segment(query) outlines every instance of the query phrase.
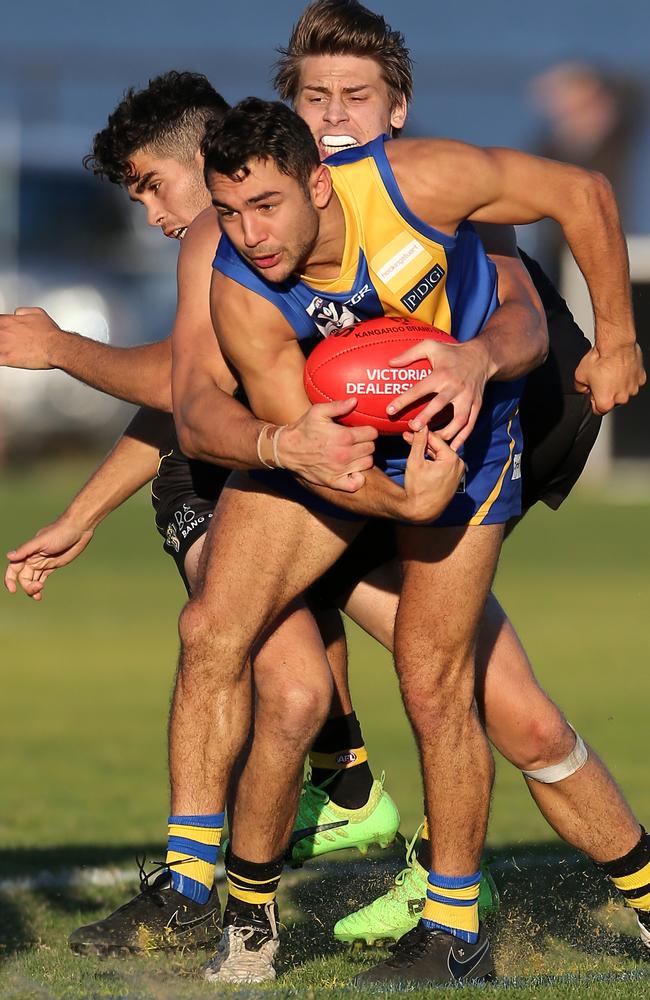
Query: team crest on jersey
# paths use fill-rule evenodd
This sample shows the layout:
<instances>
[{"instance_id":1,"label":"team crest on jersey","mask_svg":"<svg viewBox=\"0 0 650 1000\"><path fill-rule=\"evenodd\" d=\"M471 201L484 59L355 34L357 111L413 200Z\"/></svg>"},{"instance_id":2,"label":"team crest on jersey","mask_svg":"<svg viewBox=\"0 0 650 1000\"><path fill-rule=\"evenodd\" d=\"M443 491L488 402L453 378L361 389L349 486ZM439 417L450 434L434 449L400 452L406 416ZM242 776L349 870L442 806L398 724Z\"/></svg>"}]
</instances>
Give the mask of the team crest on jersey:
<instances>
[{"instance_id":1,"label":"team crest on jersey","mask_svg":"<svg viewBox=\"0 0 650 1000\"><path fill-rule=\"evenodd\" d=\"M340 303L315 296L306 308L307 313L313 321L319 332L323 337L327 337L348 326L354 325L359 321L345 303Z\"/></svg>"},{"instance_id":2,"label":"team crest on jersey","mask_svg":"<svg viewBox=\"0 0 650 1000\"><path fill-rule=\"evenodd\" d=\"M173 523L171 521L168 525L165 540L165 545L178 553L180 549L180 543L176 529Z\"/></svg>"}]
</instances>

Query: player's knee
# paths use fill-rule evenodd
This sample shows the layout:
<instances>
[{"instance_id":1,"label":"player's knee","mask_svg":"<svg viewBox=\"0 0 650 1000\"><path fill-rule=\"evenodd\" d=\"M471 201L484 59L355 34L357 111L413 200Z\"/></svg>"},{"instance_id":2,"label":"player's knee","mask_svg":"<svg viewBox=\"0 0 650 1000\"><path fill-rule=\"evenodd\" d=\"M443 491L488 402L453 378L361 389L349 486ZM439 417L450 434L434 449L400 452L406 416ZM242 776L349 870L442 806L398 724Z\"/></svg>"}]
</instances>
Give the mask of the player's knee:
<instances>
[{"instance_id":1,"label":"player's knee","mask_svg":"<svg viewBox=\"0 0 650 1000\"><path fill-rule=\"evenodd\" d=\"M301 686L293 684L283 694L283 702L285 710L284 724L290 734L300 733L304 739L310 744L322 727L327 717L331 701L332 690L331 685L327 686L322 684Z\"/></svg>"},{"instance_id":2,"label":"player's knee","mask_svg":"<svg viewBox=\"0 0 650 1000\"><path fill-rule=\"evenodd\" d=\"M473 711L474 693L474 683L471 665L458 663L446 670L438 673L433 677L427 668L428 664L422 665L421 669L403 671L399 676L400 687L406 711L416 732L424 734L435 728L439 729L449 726L457 729Z\"/></svg>"},{"instance_id":3,"label":"player's knee","mask_svg":"<svg viewBox=\"0 0 650 1000\"><path fill-rule=\"evenodd\" d=\"M210 608L199 600L193 599L186 604L179 618L179 634L181 642L181 671L183 675L203 673L214 673L224 680L237 673L242 663L246 658L247 652L242 642L241 630L237 628L236 623L228 624L227 620L217 619Z\"/></svg>"},{"instance_id":4,"label":"player's knee","mask_svg":"<svg viewBox=\"0 0 650 1000\"><path fill-rule=\"evenodd\" d=\"M512 761L521 771L532 772L558 765L569 757L576 747L576 734L566 721L559 709L551 713L535 714L529 718L525 729L521 733L518 746L515 750Z\"/></svg>"},{"instance_id":5,"label":"player's knee","mask_svg":"<svg viewBox=\"0 0 650 1000\"><path fill-rule=\"evenodd\" d=\"M294 741L310 743L322 726L328 714L332 695L332 685L330 675L301 678L286 678L271 691L264 685L261 691L258 685L258 710L276 716L276 726Z\"/></svg>"}]
</instances>

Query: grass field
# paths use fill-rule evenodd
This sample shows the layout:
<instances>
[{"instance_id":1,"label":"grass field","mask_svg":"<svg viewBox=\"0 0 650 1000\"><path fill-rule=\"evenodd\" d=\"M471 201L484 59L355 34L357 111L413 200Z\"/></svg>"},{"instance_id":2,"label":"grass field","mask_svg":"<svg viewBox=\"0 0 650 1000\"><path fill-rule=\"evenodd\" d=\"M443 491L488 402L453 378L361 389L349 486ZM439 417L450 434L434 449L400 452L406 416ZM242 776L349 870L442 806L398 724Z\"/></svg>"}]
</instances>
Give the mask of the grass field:
<instances>
[{"instance_id":1,"label":"grass field","mask_svg":"<svg viewBox=\"0 0 650 1000\"><path fill-rule=\"evenodd\" d=\"M41 607L19 597L0 596L3 684L0 706L2 808L0 834L0 997L193 997L215 993L197 972L205 956L148 958L130 961L78 959L68 954L64 939L77 924L98 918L127 897L132 885L67 881L66 873L81 866L113 867L122 879L137 851L160 857L166 815L165 720L176 651L176 616L183 599L183 589L153 529L147 498L142 494L105 524L81 561L52 579ZM650 504L597 503L583 496L558 513L536 510L506 545L496 589L522 635L543 682L579 730L605 757L641 819L650 820L650 787L647 780L648 649L650 645ZM611 901L600 877L559 843L534 808L517 773L500 762L488 843L503 904L494 927L498 970L513 997L650 997L650 984L630 914ZM344 868L328 862L287 877L282 899L282 917L290 925L284 950L284 974L270 994L352 995L344 986L376 956L342 951L329 938L329 927L348 909L374 897L400 865L396 854L365 860L340 854ZM419 823L420 795L413 746L387 656L362 635L350 630L353 688L374 769L387 771L387 785L399 802L406 835ZM0 485L0 550L5 551L57 514L88 468L79 462L8 475ZM502 995L504 984L464 990L463 997ZM37 885L6 880L37 876ZM44 885L44 870L55 876Z\"/></svg>"}]
</instances>

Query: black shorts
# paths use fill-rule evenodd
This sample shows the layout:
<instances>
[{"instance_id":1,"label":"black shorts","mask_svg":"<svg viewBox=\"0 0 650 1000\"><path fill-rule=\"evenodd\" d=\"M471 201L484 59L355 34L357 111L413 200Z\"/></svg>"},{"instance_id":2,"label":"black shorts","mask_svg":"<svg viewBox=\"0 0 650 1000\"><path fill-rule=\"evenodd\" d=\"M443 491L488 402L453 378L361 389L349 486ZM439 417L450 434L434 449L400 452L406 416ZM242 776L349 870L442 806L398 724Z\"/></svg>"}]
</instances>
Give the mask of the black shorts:
<instances>
[{"instance_id":1,"label":"black shorts","mask_svg":"<svg viewBox=\"0 0 650 1000\"><path fill-rule=\"evenodd\" d=\"M165 447L161 449L158 470L151 487L156 526L163 539L163 549L172 556L188 592L190 591L184 565L187 554L194 542L205 534L221 491L230 474L229 469L189 459L181 451L176 436L173 432Z\"/></svg>"},{"instance_id":2,"label":"black shorts","mask_svg":"<svg viewBox=\"0 0 650 1000\"><path fill-rule=\"evenodd\" d=\"M546 311L549 333L549 353L546 362L528 376L520 405L520 415L524 444L522 459L522 509L524 513L539 500L556 510L568 495L581 474L600 430L601 418L593 414L589 396L576 392L574 385L575 370L591 345L576 323L567 305L537 263L522 253L522 258L532 278Z\"/></svg>"},{"instance_id":3,"label":"black shorts","mask_svg":"<svg viewBox=\"0 0 650 1000\"><path fill-rule=\"evenodd\" d=\"M188 593L190 589L185 570L185 560L190 547L207 532L214 509L230 473L228 469L187 458L181 451L175 433L161 450L158 471L152 483L152 503L154 508L156 526L163 539L163 549L173 558ZM394 531L390 522L378 520L367 524L336 564L314 585L313 596L317 602L328 605L335 604L340 595L345 595L370 572L390 561L395 555Z\"/></svg>"}]
</instances>

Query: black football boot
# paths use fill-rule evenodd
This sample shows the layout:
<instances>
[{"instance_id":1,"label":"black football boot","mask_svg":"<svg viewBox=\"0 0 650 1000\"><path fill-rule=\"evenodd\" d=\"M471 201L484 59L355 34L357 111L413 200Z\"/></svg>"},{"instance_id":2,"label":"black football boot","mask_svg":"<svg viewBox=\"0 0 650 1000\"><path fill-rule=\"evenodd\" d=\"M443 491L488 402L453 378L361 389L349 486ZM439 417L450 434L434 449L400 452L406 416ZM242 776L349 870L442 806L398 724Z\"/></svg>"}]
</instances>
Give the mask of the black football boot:
<instances>
[{"instance_id":1,"label":"black football boot","mask_svg":"<svg viewBox=\"0 0 650 1000\"><path fill-rule=\"evenodd\" d=\"M191 950L216 947L221 935L221 908L217 890L213 887L206 902L200 905L172 888L171 871L167 865L161 865L146 875L140 864L140 892L103 920L78 928L69 936L69 946L76 954L111 955L139 954L157 950Z\"/></svg>"}]
</instances>

